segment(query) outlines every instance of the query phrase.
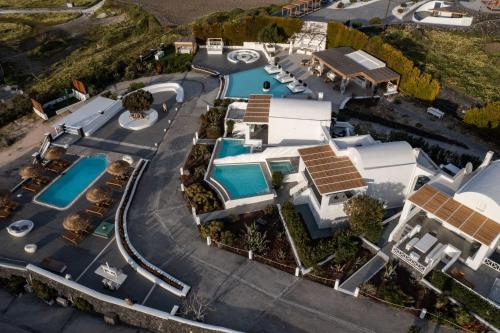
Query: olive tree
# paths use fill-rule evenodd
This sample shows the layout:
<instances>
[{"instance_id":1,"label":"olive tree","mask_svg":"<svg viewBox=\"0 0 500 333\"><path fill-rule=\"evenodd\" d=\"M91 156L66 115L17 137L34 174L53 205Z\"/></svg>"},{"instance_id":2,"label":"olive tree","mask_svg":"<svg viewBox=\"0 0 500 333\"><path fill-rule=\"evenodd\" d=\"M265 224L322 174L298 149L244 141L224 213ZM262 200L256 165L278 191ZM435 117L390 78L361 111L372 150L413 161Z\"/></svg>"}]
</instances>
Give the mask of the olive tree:
<instances>
[{"instance_id":1,"label":"olive tree","mask_svg":"<svg viewBox=\"0 0 500 333\"><path fill-rule=\"evenodd\" d=\"M131 114L131 118L136 119L140 119L144 118L144 114L151 106L154 100L153 96L150 92L140 89L125 96L122 102L124 108L128 110Z\"/></svg>"},{"instance_id":2,"label":"olive tree","mask_svg":"<svg viewBox=\"0 0 500 333\"><path fill-rule=\"evenodd\" d=\"M383 203L380 201L365 194L356 196L344 203L344 211L347 216L350 229L357 235L365 235L370 240L375 242L378 241L382 227L382 222L384 214Z\"/></svg>"}]
</instances>

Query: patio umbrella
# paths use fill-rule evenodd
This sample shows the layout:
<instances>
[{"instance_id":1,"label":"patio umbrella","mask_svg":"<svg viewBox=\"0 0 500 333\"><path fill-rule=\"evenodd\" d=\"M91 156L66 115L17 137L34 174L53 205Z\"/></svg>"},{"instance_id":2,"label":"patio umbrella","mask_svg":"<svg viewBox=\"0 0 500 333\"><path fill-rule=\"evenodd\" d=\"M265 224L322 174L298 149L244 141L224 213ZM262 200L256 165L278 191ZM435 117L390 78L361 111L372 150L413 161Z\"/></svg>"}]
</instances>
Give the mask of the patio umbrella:
<instances>
[{"instance_id":1,"label":"patio umbrella","mask_svg":"<svg viewBox=\"0 0 500 333\"><path fill-rule=\"evenodd\" d=\"M41 176L42 176L43 170L38 164L29 164L24 166L20 168L19 175L24 179L33 178L37 178Z\"/></svg>"},{"instance_id":2,"label":"patio umbrella","mask_svg":"<svg viewBox=\"0 0 500 333\"><path fill-rule=\"evenodd\" d=\"M85 230L90 224L90 218L86 213L82 212L76 212L67 216L64 220L63 225L64 229L69 231L76 232L80 232Z\"/></svg>"},{"instance_id":3,"label":"patio umbrella","mask_svg":"<svg viewBox=\"0 0 500 333\"><path fill-rule=\"evenodd\" d=\"M112 196L112 192L110 188L105 186L94 186L86 192L86 199L91 202L93 203L97 203L105 201L110 200Z\"/></svg>"},{"instance_id":4,"label":"patio umbrella","mask_svg":"<svg viewBox=\"0 0 500 333\"><path fill-rule=\"evenodd\" d=\"M123 160L117 160L109 164L106 170L110 175L121 177L125 175L128 171L130 167L129 163Z\"/></svg>"},{"instance_id":5,"label":"patio umbrella","mask_svg":"<svg viewBox=\"0 0 500 333\"><path fill-rule=\"evenodd\" d=\"M44 159L52 161L57 160L62 160L66 153L66 149L59 147L53 146L55 147L50 147L47 151L44 156Z\"/></svg>"}]
</instances>

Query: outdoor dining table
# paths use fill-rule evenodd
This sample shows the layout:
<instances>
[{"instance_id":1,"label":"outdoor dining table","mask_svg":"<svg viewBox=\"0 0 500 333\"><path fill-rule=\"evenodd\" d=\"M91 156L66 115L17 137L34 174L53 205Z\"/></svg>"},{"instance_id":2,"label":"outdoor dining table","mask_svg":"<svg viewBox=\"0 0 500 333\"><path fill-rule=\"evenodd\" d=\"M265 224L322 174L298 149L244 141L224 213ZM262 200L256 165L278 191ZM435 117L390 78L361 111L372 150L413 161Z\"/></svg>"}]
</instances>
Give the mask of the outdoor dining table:
<instances>
[{"instance_id":1,"label":"outdoor dining table","mask_svg":"<svg viewBox=\"0 0 500 333\"><path fill-rule=\"evenodd\" d=\"M426 233L413 247L422 253L426 253L437 241L437 238L432 235L428 233Z\"/></svg>"}]
</instances>

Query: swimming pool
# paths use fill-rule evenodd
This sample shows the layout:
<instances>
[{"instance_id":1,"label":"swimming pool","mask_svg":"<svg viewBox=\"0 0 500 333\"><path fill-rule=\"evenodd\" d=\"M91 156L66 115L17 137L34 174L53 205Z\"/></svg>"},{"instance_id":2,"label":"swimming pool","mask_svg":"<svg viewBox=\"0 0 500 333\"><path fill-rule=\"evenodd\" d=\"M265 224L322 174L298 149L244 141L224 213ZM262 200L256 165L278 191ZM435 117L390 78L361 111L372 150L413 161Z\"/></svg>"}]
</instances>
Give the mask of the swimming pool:
<instances>
[{"instance_id":1,"label":"swimming pool","mask_svg":"<svg viewBox=\"0 0 500 333\"><path fill-rule=\"evenodd\" d=\"M229 84L225 96L232 98L247 98L253 94L271 94L275 97L282 97L286 95L290 95L291 93L286 84L282 84L275 79L264 70L264 67L260 67L255 69L234 73L229 75ZM267 92L263 92L263 84L266 80L270 83L270 90Z\"/></svg>"},{"instance_id":2,"label":"swimming pool","mask_svg":"<svg viewBox=\"0 0 500 333\"><path fill-rule=\"evenodd\" d=\"M285 160L283 161L270 161L268 162L271 172L280 172L284 175L289 175L287 174L295 173L295 171L290 161Z\"/></svg>"},{"instance_id":3,"label":"swimming pool","mask_svg":"<svg viewBox=\"0 0 500 333\"><path fill-rule=\"evenodd\" d=\"M35 202L55 208L60 210L67 209L98 177L105 170L109 163L105 155L101 154L81 158L63 174L59 177L44 190L34 198Z\"/></svg>"},{"instance_id":4,"label":"swimming pool","mask_svg":"<svg viewBox=\"0 0 500 333\"><path fill-rule=\"evenodd\" d=\"M219 158L227 157L228 156L233 156L248 153L250 152L250 147L248 146L244 146L244 142L243 140L235 139L230 139L224 138L226 139L221 139L220 144L220 148L219 152L217 156Z\"/></svg>"},{"instance_id":5,"label":"swimming pool","mask_svg":"<svg viewBox=\"0 0 500 333\"><path fill-rule=\"evenodd\" d=\"M253 164L240 164L216 165L213 170L213 178L226 189L231 199L236 199L270 193L269 187L265 178L263 170L259 164L251 163Z\"/></svg>"}]
</instances>

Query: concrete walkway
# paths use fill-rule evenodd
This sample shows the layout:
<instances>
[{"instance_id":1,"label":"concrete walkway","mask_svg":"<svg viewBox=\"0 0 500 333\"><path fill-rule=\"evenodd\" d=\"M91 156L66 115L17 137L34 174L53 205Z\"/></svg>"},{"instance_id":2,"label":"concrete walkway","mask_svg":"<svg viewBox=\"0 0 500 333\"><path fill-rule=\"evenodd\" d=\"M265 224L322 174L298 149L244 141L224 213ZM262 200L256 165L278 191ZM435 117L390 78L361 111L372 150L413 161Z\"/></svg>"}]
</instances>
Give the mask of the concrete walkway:
<instances>
[{"instance_id":1,"label":"concrete walkway","mask_svg":"<svg viewBox=\"0 0 500 333\"><path fill-rule=\"evenodd\" d=\"M106 0L102 0L94 5L90 7L58 7L36 8L10 8L0 9L0 14L24 14L47 13L73 13L88 14L92 14L102 7Z\"/></svg>"},{"instance_id":2,"label":"concrete walkway","mask_svg":"<svg viewBox=\"0 0 500 333\"><path fill-rule=\"evenodd\" d=\"M200 115L206 111L206 105L212 102L218 90L218 80L190 72L184 77L180 75L172 75L171 79L182 84L186 92L186 99L142 179L129 213L129 232L132 244L149 261L189 285L210 301L211 311L206 318L206 322L248 332L403 332L416 322L415 316L363 299L356 299L338 292L330 288L292 275L223 250L208 246L200 237L193 219L180 191L179 171L191 147L193 134L198 128ZM442 329L425 322L436 333Z\"/></svg>"}]
</instances>

